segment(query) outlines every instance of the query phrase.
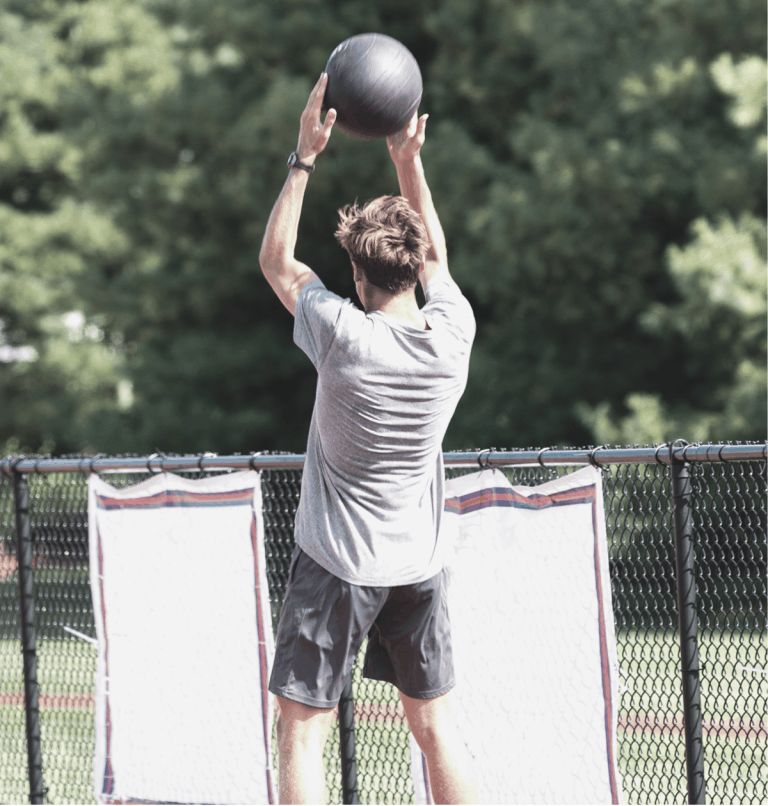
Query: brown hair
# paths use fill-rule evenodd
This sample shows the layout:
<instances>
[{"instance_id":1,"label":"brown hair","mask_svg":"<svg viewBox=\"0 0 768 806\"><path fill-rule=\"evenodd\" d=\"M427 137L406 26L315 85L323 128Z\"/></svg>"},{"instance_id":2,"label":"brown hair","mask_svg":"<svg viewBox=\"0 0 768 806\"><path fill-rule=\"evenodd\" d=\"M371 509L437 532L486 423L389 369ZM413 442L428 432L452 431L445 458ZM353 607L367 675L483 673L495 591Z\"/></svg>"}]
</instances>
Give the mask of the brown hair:
<instances>
[{"instance_id":1,"label":"brown hair","mask_svg":"<svg viewBox=\"0 0 768 806\"><path fill-rule=\"evenodd\" d=\"M398 294L416 285L429 245L427 233L420 216L413 209L404 197L387 195L375 199L360 207L356 203L339 210L340 222L336 232L336 237L353 262L364 274L369 283L392 294Z\"/></svg>"}]
</instances>

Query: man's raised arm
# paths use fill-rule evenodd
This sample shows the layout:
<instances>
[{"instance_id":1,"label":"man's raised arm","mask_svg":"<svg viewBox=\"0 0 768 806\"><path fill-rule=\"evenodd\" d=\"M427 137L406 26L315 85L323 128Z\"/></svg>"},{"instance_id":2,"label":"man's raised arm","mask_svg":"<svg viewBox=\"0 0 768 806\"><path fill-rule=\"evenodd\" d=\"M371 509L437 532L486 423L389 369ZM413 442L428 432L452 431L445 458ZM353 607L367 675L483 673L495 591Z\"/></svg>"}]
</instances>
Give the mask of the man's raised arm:
<instances>
[{"instance_id":1,"label":"man's raised arm","mask_svg":"<svg viewBox=\"0 0 768 806\"><path fill-rule=\"evenodd\" d=\"M292 168L271 213L263 239L259 260L263 273L279 298L290 312L294 315L296 299L303 287L317 276L308 266L295 258L294 254L303 199L310 172L301 168ZM337 112L332 109L328 111L323 125L320 120L321 108L327 82L327 74L323 73L311 93L306 107L301 117L301 125L296 155L299 161L309 167L313 166L316 158L324 149L327 144Z\"/></svg>"},{"instance_id":2,"label":"man's raised arm","mask_svg":"<svg viewBox=\"0 0 768 806\"><path fill-rule=\"evenodd\" d=\"M447 252L444 233L427 183L419 151L425 140L426 114L419 118L416 113L405 129L387 138L387 145L397 173L401 194L407 199L411 206L422 218L430 243L421 280L423 287L435 276L453 282L448 269Z\"/></svg>"}]
</instances>

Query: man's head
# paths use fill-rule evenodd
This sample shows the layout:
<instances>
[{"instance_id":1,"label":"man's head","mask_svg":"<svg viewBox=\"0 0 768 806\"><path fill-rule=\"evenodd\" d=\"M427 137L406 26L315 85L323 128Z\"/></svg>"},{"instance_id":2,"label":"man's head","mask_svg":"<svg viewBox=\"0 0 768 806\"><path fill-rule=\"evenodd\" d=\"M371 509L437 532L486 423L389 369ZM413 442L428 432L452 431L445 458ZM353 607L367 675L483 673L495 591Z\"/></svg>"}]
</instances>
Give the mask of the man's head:
<instances>
[{"instance_id":1,"label":"man's head","mask_svg":"<svg viewBox=\"0 0 768 806\"><path fill-rule=\"evenodd\" d=\"M393 295L401 293L415 287L428 249L428 237L422 219L410 206L407 200L400 196L384 196L373 200L360 207L355 204L339 210L340 222L335 235L342 246L348 253L353 263L364 275L368 283Z\"/></svg>"}]
</instances>

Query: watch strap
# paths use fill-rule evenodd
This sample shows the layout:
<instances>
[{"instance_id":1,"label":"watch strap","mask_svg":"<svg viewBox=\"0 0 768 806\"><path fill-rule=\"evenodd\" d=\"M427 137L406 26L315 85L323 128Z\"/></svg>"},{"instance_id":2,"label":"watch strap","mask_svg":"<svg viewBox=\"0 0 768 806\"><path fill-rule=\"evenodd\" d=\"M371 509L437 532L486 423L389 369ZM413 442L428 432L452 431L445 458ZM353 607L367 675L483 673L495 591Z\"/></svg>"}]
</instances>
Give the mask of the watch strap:
<instances>
[{"instance_id":1,"label":"watch strap","mask_svg":"<svg viewBox=\"0 0 768 806\"><path fill-rule=\"evenodd\" d=\"M311 174L315 168L315 164L310 165L303 163L299 160L298 153L295 151L290 154L286 165L290 168L295 167L306 171Z\"/></svg>"}]
</instances>

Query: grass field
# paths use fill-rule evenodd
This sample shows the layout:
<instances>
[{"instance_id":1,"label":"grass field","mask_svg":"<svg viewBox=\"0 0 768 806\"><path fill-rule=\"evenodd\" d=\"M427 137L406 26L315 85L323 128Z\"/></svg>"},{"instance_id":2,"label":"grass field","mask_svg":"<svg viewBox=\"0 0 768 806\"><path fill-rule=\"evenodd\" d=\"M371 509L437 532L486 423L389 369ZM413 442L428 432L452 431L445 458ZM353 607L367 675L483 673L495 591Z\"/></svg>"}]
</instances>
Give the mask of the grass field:
<instances>
[{"instance_id":1,"label":"grass field","mask_svg":"<svg viewBox=\"0 0 768 806\"><path fill-rule=\"evenodd\" d=\"M93 707L50 707L51 695L92 694L96 659L95 647L75 640L41 640L38 650L44 780L50 803L93 803L92 766L94 740ZM767 668L765 636L704 634L701 639L703 719L715 721L736 716L758 722L766 719L768 677L738 669L738 665ZM653 714L670 721L682 711L678 665L679 651L675 634L643 631L618 635L619 660L626 688L621 698L620 712ZM679 732L643 732L635 730L619 732L619 761L625 796L629 803L686 803L684 741ZM408 730L404 724L362 719L355 722L360 803L412 803ZM704 738L706 791L708 803L765 803L768 799L765 771L765 730L760 735L749 739L711 733ZM28 803L24 711L21 705L0 704L0 804ZM19 643L0 640L0 696L23 692L22 665ZM359 661L355 670L356 702L382 705L398 703L397 691L387 684L362 681ZM341 774L338 750L338 732L335 728L325 753L331 802L341 803Z\"/></svg>"}]
</instances>

